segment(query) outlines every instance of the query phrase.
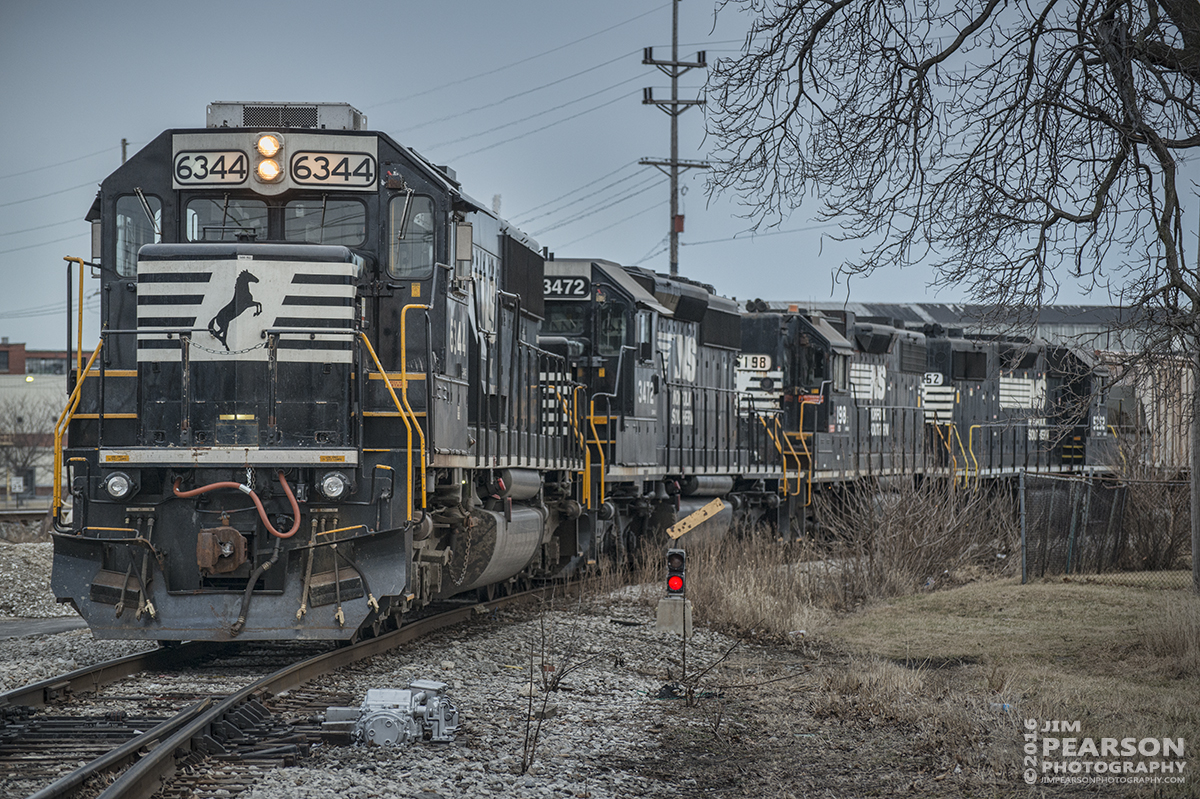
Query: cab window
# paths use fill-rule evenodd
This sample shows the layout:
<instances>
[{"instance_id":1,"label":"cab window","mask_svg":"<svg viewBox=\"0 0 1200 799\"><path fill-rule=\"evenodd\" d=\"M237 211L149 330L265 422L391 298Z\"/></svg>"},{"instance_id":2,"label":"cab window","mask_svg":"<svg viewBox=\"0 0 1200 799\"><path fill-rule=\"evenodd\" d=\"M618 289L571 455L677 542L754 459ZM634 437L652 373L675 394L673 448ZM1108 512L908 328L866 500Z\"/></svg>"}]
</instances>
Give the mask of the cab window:
<instances>
[{"instance_id":1,"label":"cab window","mask_svg":"<svg viewBox=\"0 0 1200 799\"><path fill-rule=\"evenodd\" d=\"M824 382L830 379L828 368L828 353L813 346L799 346L796 351L797 372L800 386L810 390L819 390Z\"/></svg>"},{"instance_id":2,"label":"cab window","mask_svg":"<svg viewBox=\"0 0 1200 799\"><path fill-rule=\"evenodd\" d=\"M597 320L597 353L603 356L616 356L620 354L621 348L626 342L626 317L624 305L611 300L599 305Z\"/></svg>"},{"instance_id":3,"label":"cab window","mask_svg":"<svg viewBox=\"0 0 1200 799\"><path fill-rule=\"evenodd\" d=\"M137 256L139 248L146 244L161 242L162 206L158 197L144 196L145 206L140 197L132 195L118 197L116 204L116 270L119 275L126 277L135 275L137 270Z\"/></svg>"},{"instance_id":4,"label":"cab window","mask_svg":"<svg viewBox=\"0 0 1200 799\"><path fill-rule=\"evenodd\" d=\"M841 391L847 391L849 387L848 380L848 359L846 355L833 354L833 384L835 389Z\"/></svg>"},{"instance_id":5,"label":"cab window","mask_svg":"<svg viewBox=\"0 0 1200 799\"><path fill-rule=\"evenodd\" d=\"M284 238L288 241L314 244L341 245L351 247L360 246L365 242L366 219L366 209L364 204L358 200L332 199L326 198L321 199L293 200L284 207Z\"/></svg>"},{"instance_id":6,"label":"cab window","mask_svg":"<svg viewBox=\"0 0 1200 799\"><path fill-rule=\"evenodd\" d=\"M434 211L432 198L427 197L402 195L393 198L389 205L389 272L394 277L404 279L422 279L431 276L434 263Z\"/></svg>"},{"instance_id":7,"label":"cab window","mask_svg":"<svg viewBox=\"0 0 1200 799\"><path fill-rule=\"evenodd\" d=\"M267 238L267 204L260 200L231 198L227 196L220 198L194 198L186 204L187 240L195 242L263 240Z\"/></svg>"},{"instance_id":8,"label":"cab window","mask_svg":"<svg viewBox=\"0 0 1200 799\"><path fill-rule=\"evenodd\" d=\"M546 316L542 328L545 333L549 335L580 337L585 335L585 319L587 303L581 302L556 302L546 304L545 312Z\"/></svg>"}]
</instances>

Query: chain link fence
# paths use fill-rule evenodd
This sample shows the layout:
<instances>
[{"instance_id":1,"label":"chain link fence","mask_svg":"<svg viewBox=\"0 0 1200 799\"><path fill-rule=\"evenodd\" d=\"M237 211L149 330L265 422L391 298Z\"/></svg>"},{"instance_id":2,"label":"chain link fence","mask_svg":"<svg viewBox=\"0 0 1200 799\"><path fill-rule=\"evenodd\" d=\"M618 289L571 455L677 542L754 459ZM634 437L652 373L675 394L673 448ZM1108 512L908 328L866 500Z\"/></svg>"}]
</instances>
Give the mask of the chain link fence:
<instances>
[{"instance_id":1,"label":"chain link fence","mask_svg":"<svg viewBox=\"0 0 1200 799\"><path fill-rule=\"evenodd\" d=\"M1020 487L1023 582L1049 577L1076 576L1089 581L1167 588L1187 588L1192 584L1189 484L1180 480L1126 479L1023 473Z\"/></svg>"}]
</instances>

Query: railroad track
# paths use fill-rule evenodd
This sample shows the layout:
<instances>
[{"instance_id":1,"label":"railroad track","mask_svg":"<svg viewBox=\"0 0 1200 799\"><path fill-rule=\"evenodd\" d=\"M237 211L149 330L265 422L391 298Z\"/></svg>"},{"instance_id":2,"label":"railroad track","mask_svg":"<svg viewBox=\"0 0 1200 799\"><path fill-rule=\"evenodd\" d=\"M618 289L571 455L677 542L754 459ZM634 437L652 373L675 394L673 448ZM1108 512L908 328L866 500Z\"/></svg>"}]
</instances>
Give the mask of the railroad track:
<instances>
[{"instance_id":1,"label":"railroad track","mask_svg":"<svg viewBox=\"0 0 1200 799\"><path fill-rule=\"evenodd\" d=\"M316 716L328 706L354 704L351 697L302 688L310 681L478 615L480 604L469 604L418 619L397 630L352 645L326 651L277 668L233 692L201 697L154 695L171 713L130 716L120 712L64 716L33 712L141 673L176 670L203 658L221 658L239 645L192 643L173 648L151 650L82 669L0 694L0 712L6 723L0 730L0 768L32 775L61 773L62 761L87 761L31 795L30 799L65 799L83 791L100 799L147 799L157 793L169 797L235 794L252 783L251 768L291 765L321 736ZM488 611L538 596L550 588L516 594L482 604ZM152 698L125 696L125 701Z\"/></svg>"},{"instance_id":2,"label":"railroad track","mask_svg":"<svg viewBox=\"0 0 1200 799\"><path fill-rule=\"evenodd\" d=\"M40 523L50 512L49 506L27 508L6 508L0 509L0 523L17 523L29 526Z\"/></svg>"}]
</instances>

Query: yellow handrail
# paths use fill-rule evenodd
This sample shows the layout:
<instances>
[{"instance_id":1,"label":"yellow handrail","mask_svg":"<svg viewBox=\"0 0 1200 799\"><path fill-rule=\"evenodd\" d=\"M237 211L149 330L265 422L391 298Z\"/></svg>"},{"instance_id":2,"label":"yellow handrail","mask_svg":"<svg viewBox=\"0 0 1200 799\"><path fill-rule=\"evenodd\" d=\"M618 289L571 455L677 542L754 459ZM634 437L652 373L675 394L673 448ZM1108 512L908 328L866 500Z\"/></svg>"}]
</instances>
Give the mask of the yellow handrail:
<instances>
[{"instance_id":1,"label":"yellow handrail","mask_svg":"<svg viewBox=\"0 0 1200 799\"><path fill-rule=\"evenodd\" d=\"M1121 459L1123 469L1127 475L1128 473L1128 465L1124 453L1124 447L1121 441L1118 433L1113 425L1108 425L1107 428L1113 436L1116 441L1118 449L1118 453Z\"/></svg>"},{"instance_id":2,"label":"yellow handrail","mask_svg":"<svg viewBox=\"0 0 1200 799\"><path fill-rule=\"evenodd\" d=\"M969 429L968 449L975 466L975 472L976 480L978 481L980 474L979 464L974 452L973 443L974 430L983 426L978 424L976 425L972 425Z\"/></svg>"},{"instance_id":3,"label":"yellow handrail","mask_svg":"<svg viewBox=\"0 0 1200 799\"><path fill-rule=\"evenodd\" d=\"M565 417L570 417L570 409L566 401L559 390L555 387L554 392ZM583 485L582 492L583 504L585 508L589 507L590 491L589 483L586 479L582 481ZM575 433L582 451L586 451L586 444L582 434L573 423L570 429Z\"/></svg>"},{"instance_id":4,"label":"yellow handrail","mask_svg":"<svg viewBox=\"0 0 1200 799\"><path fill-rule=\"evenodd\" d=\"M408 449L407 466L407 482L406 499L407 511L406 520L411 521L413 509L412 496L413 476L412 455L411 450L413 441L412 430L409 420L389 380L385 378L384 383L406 427L408 436L407 441ZM386 374L369 340L364 332L360 331L360 336L378 371L382 374Z\"/></svg>"},{"instance_id":5,"label":"yellow handrail","mask_svg":"<svg viewBox=\"0 0 1200 799\"><path fill-rule=\"evenodd\" d=\"M570 409L566 401L559 390L556 387L554 390L560 406L564 412L564 416L569 419L571 415ZM571 426L571 432L574 432L582 450L586 446L582 433L573 423Z\"/></svg>"},{"instance_id":6,"label":"yellow handrail","mask_svg":"<svg viewBox=\"0 0 1200 799\"><path fill-rule=\"evenodd\" d=\"M942 441L946 448L951 461L951 465L952 473L957 474L957 463L948 434L944 433L941 429L943 425L935 422L933 426L939 437ZM952 423L948 423L944 426L948 427L952 426Z\"/></svg>"},{"instance_id":7,"label":"yellow handrail","mask_svg":"<svg viewBox=\"0 0 1200 799\"><path fill-rule=\"evenodd\" d=\"M808 445L808 441L804 428L804 413L808 403L801 402L799 417L799 430L800 440L806 456L808 460L807 479L807 493L805 507L810 507L812 499L812 474L815 467L813 454Z\"/></svg>"},{"instance_id":8,"label":"yellow handrail","mask_svg":"<svg viewBox=\"0 0 1200 799\"><path fill-rule=\"evenodd\" d=\"M966 465L967 463L966 453L964 449L960 434L956 425L951 425L950 428L953 433L952 441L956 439L958 443L959 449L963 456L964 462L964 486L966 486L969 479L969 466ZM957 473L957 469L955 469L956 475Z\"/></svg>"},{"instance_id":9,"label":"yellow handrail","mask_svg":"<svg viewBox=\"0 0 1200 799\"><path fill-rule=\"evenodd\" d=\"M81 389L92 366L102 349L105 340L101 339L88 361L86 369L81 369L77 373L77 381L75 387L54 427L54 484L52 508L52 518L57 522L62 503L62 489L61 491L63 460L62 437L81 399Z\"/></svg>"},{"instance_id":10,"label":"yellow handrail","mask_svg":"<svg viewBox=\"0 0 1200 799\"><path fill-rule=\"evenodd\" d=\"M405 407L412 418L420 439L420 452L421 502L422 508L426 508L426 462L425 439L422 428L416 418L407 399L407 384L408 378L407 355L406 317L408 311L415 308L428 310L432 307L427 304L410 304L402 307L401 318L401 397ZM427 386L426 393L427 415L432 403L433 392L431 386Z\"/></svg>"},{"instance_id":11,"label":"yellow handrail","mask_svg":"<svg viewBox=\"0 0 1200 799\"><path fill-rule=\"evenodd\" d=\"M578 424L580 418L578 398L579 392L584 389L585 385L576 385L571 391L571 407L570 412L572 429L576 432L580 442L583 458L583 469L580 473L582 486L581 497L585 508L592 509L591 498L591 486L590 473L591 455L583 433Z\"/></svg>"},{"instance_id":12,"label":"yellow handrail","mask_svg":"<svg viewBox=\"0 0 1200 799\"><path fill-rule=\"evenodd\" d=\"M82 338L83 316L84 292L84 269L85 263L82 258L74 257L64 257L64 261L77 263L79 267L79 280L77 310L78 315L77 328L77 372L81 371L82 365ZM69 319L69 308L68 310L68 321Z\"/></svg>"},{"instance_id":13,"label":"yellow handrail","mask_svg":"<svg viewBox=\"0 0 1200 799\"><path fill-rule=\"evenodd\" d=\"M596 445L600 461L599 490L599 501L602 505L604 499L605 461L603 447L600 442L595 423L595 412L594 408L595 402L593 398L589 403L589 423L593 436L593 441ZM588 476L590 481L590 461L588 467ZM606 416L606 425L608 421Z\"/></svg>"},{"instance_id":14,"label":"yellow handrail","mask_svg":"<svg viewBox=\"0 0 1200 799\"><path fill-rule=\"evenodd\" d=\"M786 472L786 459L784 455L782 446L767 423L765 417L760 415L758 418L763 425L766 432L775 445L781 461L781 467L783 471L783 491L784 497L789 496Z\"/></svg>"},{"instance_id":15,"label":"yellow handrail","mask_svg":"<svg viewBox=\"0 0 1200 799\"><path fill-rule=\"evenodd\" d=\"M792 456L796 460L797 468L797 478L796 493L800 494L803 476L799 457L786 433L782 428L782 424L779 416L775 416L775 422L776 426L779 431L781 440L786 444L788 449ZM784 477L785 483L787 478L786 473L786 458L785 460Z\"/></svg>"}]
</instances>

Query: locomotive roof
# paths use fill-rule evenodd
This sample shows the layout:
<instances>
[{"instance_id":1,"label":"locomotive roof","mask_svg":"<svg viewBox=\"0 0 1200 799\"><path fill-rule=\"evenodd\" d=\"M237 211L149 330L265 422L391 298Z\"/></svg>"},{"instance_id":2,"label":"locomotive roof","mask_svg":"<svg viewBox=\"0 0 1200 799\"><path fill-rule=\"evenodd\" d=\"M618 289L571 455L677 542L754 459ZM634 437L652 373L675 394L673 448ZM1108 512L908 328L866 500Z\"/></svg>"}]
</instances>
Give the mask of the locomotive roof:
<instances>
[{"instance_id":1,"label":"locomotive roof","mask_svg":"<svg viewBox=\"0 0 1200 799\"><path fill-rule=\"evenodd\" d=\"M842 354L850 354L854 352L854 348L850 342L832 326L826 318L818 313L803 318L817 331L819 335L827 341L833 350Z\"/></svg>"},{"instance_id":2,"label":"locomotive roof","mask_svg":"<svg viewBox=\"0 0 1200 799\"><path fill-rule=\"evenodd\" d=\"M672 312L664 306L620 265L614 262L601 259L568 259L560 258L545 263L546 274L559 275L574 274L591 279L591 272L593 268L598 270L627 294L639 305L666 316L673 316Z\"/></svg>"},{"instance_id":3,"label":"locomotive roof","mask_svg":"<svg viewBox=\"0 0 1200 799\"><path fill-rule=\"evenodd\" d=\"M448 167L435 164L417 151L398 142L384 131L351 129L323 129L312 132L347 136L374 137L387 142L405 157L413 167L436 186L451 195L455 210L481 213L498 220L502 231L532 250L537 251L541 248L537 241L510 222L498 216L482 203L464 192L453 170ZM292 130L286 126L233 128L212 126L204 128L175 128L164 130L141 150L146 150L165 138L169 145L170 137L177 135L222 133L236 131ZM117 178L123 171L137 169L138 157L134 157L104 178L104 183ZM101 192L97 192L97 196L84 220L91 221L99 219ZM311 132L307 128L295 128L302 132ZM217 103L218 106L242 104ZM357 114L349 105L344 107Z\"/></svg>"},{"instance_id":4,"label":"locomotive roof","mask_svg":"<svg viewBox=\"0 0 1200 799\"><path fill-rule=\"evenodd\" d=\"M948 333L960 336L984 334L1021 335L1070 346L1109 350L1138 349L1142 334L1138 328L1142 315L1140 309L1109 305L1086 305L1064 304L1044 305L1034 317L1029 310L1015 309L1007 313L999 312L995 306L975 304L929 303L838 303L773 301L765 302L752 300L774 312L821 311L837 315L849 313L860 319L870 317L886 319L910 329L920 330L928 325L939 325Z\"/></svg>"}]
</instances>

